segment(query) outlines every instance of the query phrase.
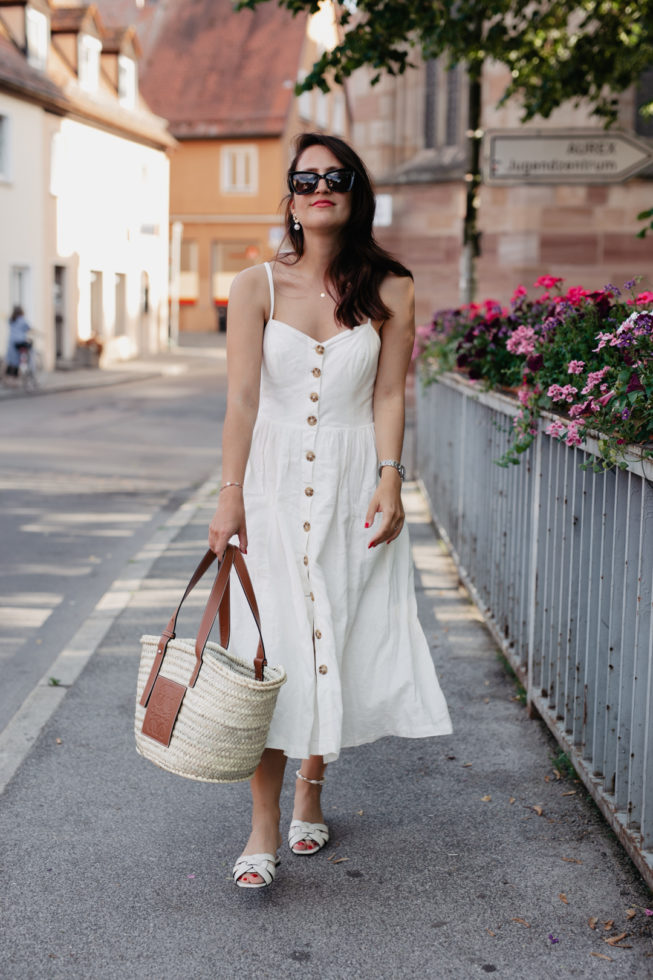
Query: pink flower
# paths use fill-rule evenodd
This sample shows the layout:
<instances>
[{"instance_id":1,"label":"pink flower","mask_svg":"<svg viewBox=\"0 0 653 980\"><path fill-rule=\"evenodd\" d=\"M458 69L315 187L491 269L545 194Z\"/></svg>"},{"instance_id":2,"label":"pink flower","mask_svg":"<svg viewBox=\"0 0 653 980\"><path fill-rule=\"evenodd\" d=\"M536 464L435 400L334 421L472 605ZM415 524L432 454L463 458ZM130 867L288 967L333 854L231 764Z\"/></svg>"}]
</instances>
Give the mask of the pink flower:
<instances>
[{"instance_id":1,"label":"pink flower","mask_svg":"<svg viewBox=\"0 0 653 980\"><path fill-rule=\"evenodd\" d=\"M653 291L644 291L636 297L635 302L638 305L643 305L653 303Z\"/></svg>"},{"instance_id":2,"label":"pink flower","mask_svg":"<svg viewBox=\"0 0 653 980\"><path fill-rule=\"evenodd\" d=\"M534 328L521 325L511 334L506 343L506 347L509 352L519 355L528 355L534 352L536 335Z\"/></svg>"},{"instance_id":3,"label":"pink flower","mask_svg":"<svg viewBox=\"0 0 653 980\"><path fill-rule=\"evenodd\" d=\"M611 390L604 394L599 398L597 400L602 407L605 407L609 402L615 395L615 391Z\"/></svg>"},{"instance_id":4,"label":"pink flower","mask_svg":"<svg viewBox=\"0 0 653 980\"><path fill-rule=\"evenodd\" d=\"M527 406L531 392L527 387L523 387L518 390L517 395L519 400L522 405Z\"/></svg>"},{"instance_id":5,"label":"pink flower","mask_svg":"<svg viewBox=\"0 0 653 980\"><path fill-rule=\"evenodd\" d=\"M533 285L538 288L550 289L564 280L562 278L549 275L540 276Z\"/></svg>"},{"instance_id":6,"label":"pink flower","mask_svg":"<svg viewBox=\"0 0 653 980\"><path fill-rule=\"evenodd\" d=\"M511 302L514 303L518 301L522 297L527 295L527 289L522 285L518 285L511 297Z\"/></svg>"},{"instance_id":7,"label":"pink flower","mask_svg":"<svg viewBox=\"0 0 653 980\"><path fill-rule=\"evenodd\" d=\"M584 394L588 394L603 381L604 376L609 372L610 368L611 367L607 366L598 371L589 373L587 382L581 393Z\"/></svg>"},{"instance_id":8,"label":"pink flower","mask_svg":"<svg viewBox=\"0 0 653 980\"><path fill-rule=\"evenodd\" d=\"M416 328L416 336L421 339L427 339L431 336L432 329L431 325L421 325Z\"/></svg>"},{"instance_id":9,"label":"pink flower","mask_svg":"<svg viewBox=\"0 0 653 980\"><path fill-rule=\"evenodd\" d=\"M613 337L612 333L604 332L599 332L596 337L599 341L598 347L593 349L593 352L597 352L603 348L608 342L612 341Z\"/></svg>"},{"instance_id":10,"label":"pink flower","mask_svg":"<svg viewBox=\"0 0 653 980\"><path fill-rule=\"evenodd\" d=\"M548 388L547 395L555 402L565 401L571 403L576 395L578 394L578 389L571 385L560 386L555 383Z\"/></svg>"},{"instance_id":11,"label":"pink flower","mask_svg":"<svg viewBox=\"0 0 653 980\"><path fill-rule=\"evenodd\" d=\"M579 286L575 286L577 287L572 287L568 290L565 298L572 303L580 303L582 299L589 295L587 291Z\"/></svg>"},{"instance_id":12,"label":"pink flower","mask_svg":"<svg viewBox=\"0 0 653 980\"><path fill-rule=\"evenodd\" d=\"M565 441L567 446L573 447L574 446L580 446L582 443L582 439L579 433L579 422L570 422L568 426Z\"/></svg>"},{"instance_id":13,"label":"pink flower","mask_svg":"<svg viewBox=\"0 0 653 980\"><path fill-rule=\"evenodd\" d=\"M574 419L579 417L585 410L591 400L571 406L568 413L570 418Z\"/></svg>"},{"instance_id":14,"label":"pink flower","mask_svg":"<svg viewBox=\"0 0 653 980\"><path fill-rule=\"evenodd\" d=\"M559 421L554 421L549 424L545 430L546 434L550 435L552 437L557 438L561 438L565 433L565 427L563 423Z\"/></svg>"},{"instance_id":15,"label":"pink flower","mask_svg":"<svg viewBox=\"0 0 653 980\"><path fill-rule=\"evenodd\" d=\"M585 367L585 362L581 360L571 360L568 365L568 373L573 374L581 374Z\"/></svg>"}]
</instances>

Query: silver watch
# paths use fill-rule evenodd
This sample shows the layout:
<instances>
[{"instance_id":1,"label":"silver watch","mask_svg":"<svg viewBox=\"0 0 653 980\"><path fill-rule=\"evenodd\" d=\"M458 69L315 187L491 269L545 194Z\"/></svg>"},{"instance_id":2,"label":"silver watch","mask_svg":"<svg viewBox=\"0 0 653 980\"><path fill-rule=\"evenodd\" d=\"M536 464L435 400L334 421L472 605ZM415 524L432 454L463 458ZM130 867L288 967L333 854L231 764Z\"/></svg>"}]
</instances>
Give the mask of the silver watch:
<instances>
[{"instance_id":1,"label":"silver watch","mask_svg":"<svg viewBox=\"0 0 653 980\"><path fill-rule=\"evenodd\" d=\"M404 481L406 477L406 467L396 460L390 460L388 459L380 461L378 469L378 475L381 476L382 468L386 466L390 466L396 469L402 481Z\"/></svg>"}]
</instances>

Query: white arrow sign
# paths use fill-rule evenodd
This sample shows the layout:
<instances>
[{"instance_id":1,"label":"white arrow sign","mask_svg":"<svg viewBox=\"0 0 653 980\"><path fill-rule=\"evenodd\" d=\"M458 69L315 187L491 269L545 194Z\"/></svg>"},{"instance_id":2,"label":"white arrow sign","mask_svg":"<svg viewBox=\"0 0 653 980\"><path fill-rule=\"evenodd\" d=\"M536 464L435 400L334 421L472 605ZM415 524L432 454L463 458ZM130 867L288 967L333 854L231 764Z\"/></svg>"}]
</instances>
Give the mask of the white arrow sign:
<instances>
[{"instance_id":1,"label":"white arrow sign","mask_svg":"<svg viewBox=\"0 0 653 980\"><path fill-rule=\"evenodd\" d=\"M651 148L627 134L600 130L521 130L487 131L484 137L484 180L489 184L514 183L546 184L563 183L607 183L624 181L653 162L653 152Z\"/></svg>"}]
</instances>

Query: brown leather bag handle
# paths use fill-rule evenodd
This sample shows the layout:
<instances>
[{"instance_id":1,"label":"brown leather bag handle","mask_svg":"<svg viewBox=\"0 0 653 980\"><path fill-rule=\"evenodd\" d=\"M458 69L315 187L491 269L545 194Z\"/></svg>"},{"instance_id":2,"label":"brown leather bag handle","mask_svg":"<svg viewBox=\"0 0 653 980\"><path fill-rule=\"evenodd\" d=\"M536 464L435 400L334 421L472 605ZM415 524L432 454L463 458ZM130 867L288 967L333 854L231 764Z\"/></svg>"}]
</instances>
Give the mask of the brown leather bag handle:
<instances>
[{"instance_id":1,"label":"brown leather bag handle","mask_svg":"<svg viewBox=\"0 0 653 980\"><path fill-rule=\"evenodd\" d=\"M230 595L229 578L232 566L234 565L256 623L259 634L259 642L254 662L256 680L263 680L263 669L266 664L258 609L251 582L242 556L235 546L227 545L224 557L221 563L202 617L195 647L197 662L189 686L194 686L201 664L203 651L215 619L218 614L220 622L220 644L226 648L230 638ZM176 622L184 601L216 559L215 553L208 549L194 572L178 606L161 635L154 660L140 702L143 707L147 705L162 664L169 640L176 636Z\"/></svg>"},{"instance_id":2,"label":"brown leather bag handle","mask_svg":"<svg viewBox=\"0 0 653 980\"><path fill-rule=\"evenodd\" d=\"M256 680L263 680L263 669L266 664L259 612L252 584L241 552L233 545L227 545L224 558L210 594L198 631L195 648L197 662L195 670L189 683L190 687L194 686L201 664L203 651L217 614L224 608L228 608L229 598L229 578L232 566L234 567L258 629L259 641L254 662L255 676ZM221 620L221 631L225 621Z\"/></svg>"}]
</instances>

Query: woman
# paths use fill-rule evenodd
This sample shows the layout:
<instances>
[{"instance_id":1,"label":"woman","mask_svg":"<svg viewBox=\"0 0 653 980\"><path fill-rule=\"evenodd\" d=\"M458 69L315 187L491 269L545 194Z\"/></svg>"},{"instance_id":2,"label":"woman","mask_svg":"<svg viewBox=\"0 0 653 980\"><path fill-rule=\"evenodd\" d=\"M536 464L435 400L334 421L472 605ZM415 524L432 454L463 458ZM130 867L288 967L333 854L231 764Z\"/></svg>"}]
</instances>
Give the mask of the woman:
<instances>
[{"instance_id":1,"label":"woman","mask_svg":"<svg viewBox=\"0 0 653 980\"><path fill-rule=\"evenodd\" d=\"M31 329L25 317L22 307L15 305L9 320L9 334L6 355L6 377L12 379L17 377L20 364L20 353L19 346L31 345L29 338Z\"/></svg>"},{"instance_id":2,"label":"woman","mask_svg":"<svg viewBox=\"0 0 653 980\"><path fill-rule=\"evenodd\" d=\"M232 534L246 554L259 604L268 659L284 664L289 679L280 691L265 752L251 782L253 807L251 835L233 873L240 887L262 887L273 880L281 842L279 802L286 757L301 758L288 841L295 855L314 855L329 839L319 799L327 763L336 759L342 747L362 744L386 735L419 737L450 733L452 727L423 633L417 621L411 562L401 497L405 381L414 338L413 282L410 273L377 245L372 236L374 197L368 173L358 155L339 138L318 134L299 135L290 170L286 225L291 248L272 263L244 270L233 282L228 309L228 400L223 432L222 485L209 532L209 546L220 556ZM232 635L241 638L243 628L236 611Z\"/></svg>"}]
</instances>

